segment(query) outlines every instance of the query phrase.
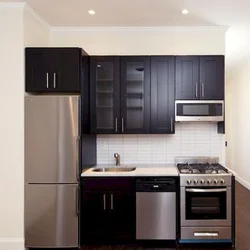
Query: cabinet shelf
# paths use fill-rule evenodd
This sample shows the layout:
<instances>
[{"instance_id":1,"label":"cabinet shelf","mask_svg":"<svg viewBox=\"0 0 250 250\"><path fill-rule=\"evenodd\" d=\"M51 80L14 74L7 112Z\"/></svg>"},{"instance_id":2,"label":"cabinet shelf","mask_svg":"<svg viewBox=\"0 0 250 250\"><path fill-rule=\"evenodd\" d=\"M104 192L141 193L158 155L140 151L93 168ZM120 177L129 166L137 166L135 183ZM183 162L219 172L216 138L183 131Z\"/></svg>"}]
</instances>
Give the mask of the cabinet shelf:
<instances>
[{"instance_id":1,"label":"cabinet shelf","mask_svg":"<svg viewBox=\"0 0 250 250\"><path fill-rule=\"evenodd\" d=\"M138 106L130 106L128 107L127 108L127 109L134 110L141 110L144 108L141 106L136 107Z\"/></svg>"},{"instance_id":2,"label":"cabinet shelf","mask_svg":"<svg viewBox=\"0 0 250 250\"><path fill-rule=\"evenodd\" d=\"M115 80L111 79L97 79L97 82L113 82Z\"/></svg>"},{"instance_id":3,"label":"cabinet shelf","mask_svg":"<svg viewBox=\"0 0 250 250\"><path fill-rule=\"evenodd\" d=\"M108 109L110 109L114 107L112 106L97 106L97 108Z\"/></svg>"},{"instance_id":4,"label":"cabinet shelf","mask_svg":"<svg viewBox=\"0 0 250 250\"><path fill-rule=\"evenodd\" d=\"M127 93L126 97L127 95L127 98L130 98L133 99L131 98L135 99L140 98L138 99L143 99L143 93Z\"/></svg>"},{"instance_id":5,"label":"cabinet shelf","mask_svg":"<svg viewBox=\"0 0 250 250\"><path fill-rule=\"evenodd\" d=\"M97 91L98 94L113 94L115 92L111 91Z\"/></svg>"},{"instance_id":6,"label":"cabinet shelf","mask_svg":"<svg viewBox=\"0 0 250 250\"><path fill-rule=\"evenodd\" d=\"M143 80L134 80L130 79L132 80L126 80L126 83L132 84L133 83L137 84L140 83L140 84L144 82L144 78Z\"/></svg>"}]
</instances>

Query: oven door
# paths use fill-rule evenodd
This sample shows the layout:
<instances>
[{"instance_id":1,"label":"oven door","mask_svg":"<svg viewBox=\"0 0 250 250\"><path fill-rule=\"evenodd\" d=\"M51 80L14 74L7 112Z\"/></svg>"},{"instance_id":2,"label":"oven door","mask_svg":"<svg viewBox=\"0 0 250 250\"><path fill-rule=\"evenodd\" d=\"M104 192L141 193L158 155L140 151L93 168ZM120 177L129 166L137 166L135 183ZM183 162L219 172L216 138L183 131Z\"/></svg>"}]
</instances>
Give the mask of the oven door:
<instances>
[{"instance_id":1,"label":"oven door","mask_svg":"<svg viewBox=\"0 0 250 250\"><path fill-rule=\"evenodd\" d=\"M192 188L185 187L181 187L181 226L231 226L231 187L200 188L196 187Z\"/></svg>"}]
</instances>

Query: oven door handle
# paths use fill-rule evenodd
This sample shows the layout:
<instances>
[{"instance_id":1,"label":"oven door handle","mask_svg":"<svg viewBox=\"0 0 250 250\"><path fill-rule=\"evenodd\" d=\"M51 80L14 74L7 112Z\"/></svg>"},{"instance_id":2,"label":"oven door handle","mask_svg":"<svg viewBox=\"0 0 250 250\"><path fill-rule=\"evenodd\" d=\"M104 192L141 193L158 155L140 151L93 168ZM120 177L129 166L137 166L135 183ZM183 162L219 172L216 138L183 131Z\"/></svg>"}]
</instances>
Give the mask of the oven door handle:
<instances>
[{"instance_id":1,"label":"oven door handle","mask_svg":"<svg viewBox=\"0 0 250 250\"><path fill-rule=\"evenodd\" d=\"M192 189L186 189L186 192L202 193L217 192L226 192L227 189L226 188L218 189L202 189L194 188Z\"/></svg>"}]
</instances>

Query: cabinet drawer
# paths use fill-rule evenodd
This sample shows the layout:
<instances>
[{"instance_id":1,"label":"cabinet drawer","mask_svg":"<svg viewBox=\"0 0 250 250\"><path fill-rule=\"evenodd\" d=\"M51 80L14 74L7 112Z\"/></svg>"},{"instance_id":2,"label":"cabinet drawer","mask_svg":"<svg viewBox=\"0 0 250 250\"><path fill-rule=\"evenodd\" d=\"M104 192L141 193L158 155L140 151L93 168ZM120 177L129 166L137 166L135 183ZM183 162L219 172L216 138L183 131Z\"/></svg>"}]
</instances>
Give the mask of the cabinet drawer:
<instances>
[{"instance_id":1,"label":"cabinet drawer","mask_svg":"<svg viewBox=\"0 0 250 250\"><path fill-rule=\"evenodd\" d=\"M117 177L99 178L101 177L89 177L87 178L83 178L82 181L82 186L83 190L106 190L125 189L133 189L135 186L135 179L126 177L125 178Z\"/></svg>"}]
</instances>

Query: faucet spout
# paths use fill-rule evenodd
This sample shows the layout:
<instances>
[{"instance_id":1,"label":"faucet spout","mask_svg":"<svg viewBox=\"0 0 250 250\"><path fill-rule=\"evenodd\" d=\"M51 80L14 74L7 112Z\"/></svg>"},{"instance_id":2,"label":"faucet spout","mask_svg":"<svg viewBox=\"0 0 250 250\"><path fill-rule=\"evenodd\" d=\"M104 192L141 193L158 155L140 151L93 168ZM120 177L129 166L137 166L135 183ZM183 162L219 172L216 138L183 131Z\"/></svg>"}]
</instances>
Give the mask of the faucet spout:
<instances>
[{"instance_id":1,"label":"faucet spout","mask_svg":"<svg viewBox=\"0 0 250 250\"><path fill-rule=\"evenodd\" d=\"M114 157L116 160L116 166L120 166L120 155L118 153L114 153Z\"/></svg>"}]
</instances>

